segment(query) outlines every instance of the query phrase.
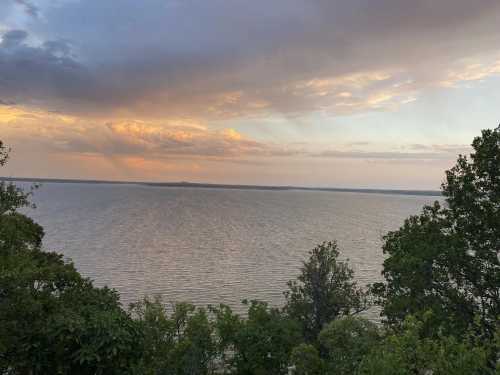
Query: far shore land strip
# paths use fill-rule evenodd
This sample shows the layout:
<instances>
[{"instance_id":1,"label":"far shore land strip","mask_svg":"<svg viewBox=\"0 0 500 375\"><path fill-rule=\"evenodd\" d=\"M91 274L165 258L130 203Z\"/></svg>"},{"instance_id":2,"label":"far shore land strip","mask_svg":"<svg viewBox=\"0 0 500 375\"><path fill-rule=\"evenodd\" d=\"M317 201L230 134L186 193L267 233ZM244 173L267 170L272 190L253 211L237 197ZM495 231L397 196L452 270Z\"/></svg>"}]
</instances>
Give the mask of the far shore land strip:
<instances>
[{"instance_id":1,"label":"far shore land strip","mask_svg":"<svg viewBox=\"0 0 500 375\"><path fill-rule=\"evenodd\" d=\"M216 189L249 190L264 190L283 191L290 190L313 191L335 192L358 193L392 194L401 195L435 196L438 197L442 196L441 191L427 190L382 189L368 188L344 188L322 187L283 186L248 185L228 184L197 183L189 182L158 182L116 181L94 180L66 179L38 178L14 177L0 177L0 180L21 182L44 183L71 183L94 184L120 184L137 185L157 187L195 188Z\"/></svg>"}]
</instances>

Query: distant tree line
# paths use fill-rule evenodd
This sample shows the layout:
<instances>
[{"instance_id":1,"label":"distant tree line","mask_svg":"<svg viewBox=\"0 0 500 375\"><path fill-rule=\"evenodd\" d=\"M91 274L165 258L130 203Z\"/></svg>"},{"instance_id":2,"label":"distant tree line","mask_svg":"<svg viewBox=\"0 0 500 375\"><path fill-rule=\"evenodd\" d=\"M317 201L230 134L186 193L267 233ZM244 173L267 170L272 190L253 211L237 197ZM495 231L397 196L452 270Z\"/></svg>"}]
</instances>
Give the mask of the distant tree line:
<instances>
[{"instance_id":1,"label":"distant tree line","mask_svg":"<svg viewBox=\"0 0 500 375\"><path fill-rule=\"evenodd\" d=\"M0 182L0 374L42 375L47 374L193 374L273 375L277 374L318 375L327 374L350 375L406 374L443 375L500 374L500 128L485 130L472 142L473 152L470 157L460 156L455 166L447 172L442 190L446 203L424 207L421 213L405 220L403 227L384 236L383 252L386 256L383 266L384 281L365 288L358 286L347 262L340 260L340 253L335 242L325 242L312 249L297 279L289 282L284 308L274 308L261 301L242 301L248 307L245 318L236 314L226 304L200 308L183 302L169 308L158 298L147 298L125 309L121 306L117 292L108 288L97 288L58 253L42 251L43 228L19 210L31 206L31 190L27 192L9 182ZM358 315L375 304L380 306L383 324L375 324ZM0 167L7 162L10 150L0 141Z\"/></svg>"}]
</instances>

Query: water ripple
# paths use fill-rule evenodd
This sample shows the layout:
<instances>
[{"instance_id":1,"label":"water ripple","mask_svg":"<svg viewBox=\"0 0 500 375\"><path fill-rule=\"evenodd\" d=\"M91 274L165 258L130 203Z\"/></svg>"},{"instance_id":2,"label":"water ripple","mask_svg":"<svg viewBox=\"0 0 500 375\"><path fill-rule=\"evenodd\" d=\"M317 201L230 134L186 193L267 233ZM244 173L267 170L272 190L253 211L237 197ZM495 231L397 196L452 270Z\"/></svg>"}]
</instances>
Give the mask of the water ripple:
<instances>
[{"instance_id":1,"label":"water ripple","mask_svg":"<svg viewBox=\"0 0 500 375\"><path fill-rule=\"evenodd\" d=\"M38 209L30 214L45 227L47 233L44 244L46 248L59 251L72 260L83 274L95 280L97 285L108 285L121 293L125 305L146 295L161 294L166 301L189 301L200 305L223 302L233 306L238 313L243 311L240 301L245 298L265 300L274 305L281 305L287 280L296 277L301 263L311 248L322 241L337 240L342 251L342 257L349 260L361 285L379 280L383 255L380 248L382 235L389 230L397 229L408 215L417 213L423 205L431 202L434 197L309 191L277 191L165 188L125 185L59 184L46 183L36 194Z\"/></svg>"}]
</instances>

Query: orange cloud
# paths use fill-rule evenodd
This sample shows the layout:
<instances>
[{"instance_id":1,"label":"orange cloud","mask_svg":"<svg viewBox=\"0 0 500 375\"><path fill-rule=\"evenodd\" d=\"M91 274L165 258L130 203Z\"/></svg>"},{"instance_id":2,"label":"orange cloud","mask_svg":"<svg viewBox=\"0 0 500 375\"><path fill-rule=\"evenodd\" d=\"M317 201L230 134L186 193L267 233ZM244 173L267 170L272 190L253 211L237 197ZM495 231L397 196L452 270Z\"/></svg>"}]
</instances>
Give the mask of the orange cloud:
<instances>
[{"instance_id":1,"label":"orange cloud","mask_svg":"<svg viewBox=\"0 0 500 375\"><path fill-rule=\"evenodd\" d=\"M90 120L34 109L13 106L11 107L0 107L0 128L4 138L28 142L34 142L54 151L85 154L120 155L124 156L137 155L148 155L155 158L175 157L179 158L198 157L235 158L252 155L268 154L271 150L270 146L248 138L231 128L212 130L202 123L187 119L170 119L161 121L121 120L108 121L104 120Z\"/></svg>"}]
</instances>

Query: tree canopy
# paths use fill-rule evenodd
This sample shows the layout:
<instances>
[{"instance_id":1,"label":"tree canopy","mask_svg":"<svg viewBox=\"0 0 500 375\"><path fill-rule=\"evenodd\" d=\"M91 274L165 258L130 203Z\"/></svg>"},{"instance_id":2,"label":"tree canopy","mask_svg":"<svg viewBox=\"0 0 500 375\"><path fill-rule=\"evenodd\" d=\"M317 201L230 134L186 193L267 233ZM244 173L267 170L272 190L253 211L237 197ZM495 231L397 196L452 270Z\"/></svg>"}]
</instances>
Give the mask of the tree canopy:
<instances>
[{"instance_id":1,"label":"tree canopy","mask_svg":"<svg viewBox=\"0 0 500 375\"><path fill-rule=\"evenodd\" d=\"M320 332L327 323L339 317L361 312L367 308L367 297L364 291L354 282L354 273L347 263L337 260L340 254L336 242L326 242L319 245L310 251L308 260L304 262L297 280L293 280L288 283L289 289L285 294L286 300L285 310L288 315L300 323L303 331L304 337L309 341L315 340Z\"/></svg>"},{"instance_id":2,"label":"tree canopy","mask_svg":"<svg viewBox=\"0 0 500 375\"><path fill-rule=\"evenodd\" d=\"M17 210L30 206L30 192L26 193L12 183L1 181L0 186L0 374L119 374L127 373L140 353L140 335L135 323L121 307L118 294L107 288L95 288L91 281L81 276L72 264L64 260L60 254L42 251L43 229L30 218ZM7 149L0 143L0 164L4 166L8 155Z\"/></svg>"},{"instance_id":3,"label":"tree canopy","mask_svg":"<svg viewBox=\"0 0 500 375\"><path fill-rule=\"evenodd\" d=\"M421 214L409 218L399 230L388 233L384 238L383 252L388 256L384 263L383 274L387 282L375 285L374 290L380 299L384 314L390 323L402 323L408 314L421 314L428 310L434 311L435 324L447 328L449 332L465 331L478 316L485 330L492 336L500 313L500 127L493 130L485 130L472 143L473 151L470 158L460 155L455 166L446 172L446 181L441 185L446 204L435 202L433 206L425 207Z\"/></svg>"}]
</instances>

